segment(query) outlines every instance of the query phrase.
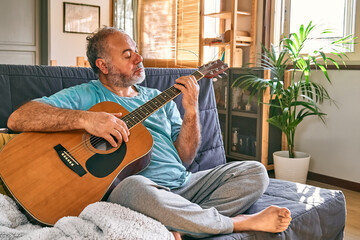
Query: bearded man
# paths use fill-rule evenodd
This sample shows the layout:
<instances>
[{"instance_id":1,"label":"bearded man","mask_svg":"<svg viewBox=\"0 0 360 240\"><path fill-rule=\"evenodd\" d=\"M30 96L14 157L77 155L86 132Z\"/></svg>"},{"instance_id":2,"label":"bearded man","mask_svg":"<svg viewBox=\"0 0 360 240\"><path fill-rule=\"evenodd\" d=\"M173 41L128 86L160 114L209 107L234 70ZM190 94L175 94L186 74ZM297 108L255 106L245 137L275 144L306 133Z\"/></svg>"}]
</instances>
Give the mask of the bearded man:
<instances>
[{"instance_id":1,"label":"bearded man","mask_svg":"<svg viewBox=\"0 0 360 240\"><path fill-rule=\"evenodd\" d=\"M290 211L286 208L271 206L255 215L235 215L236 212L245 211L263 194L269 182L266 170L260 163L253 161L245 161L229 163L215 168L195 173L188 172L185 167L193 161L200 142L200 128L198 106L199 85L193 76L185 76L177 79L174 87L180 90L183 95L182 103L185 112L182 120L174 101L170 102L142 122L152 135L154 143L149 166L138 174L127 178L118 184L111 193L108 200L142 213L163 223L179 240L183 234L199 237L251 230L257 231L278 232L285 231L291 220ZM95 104L105 101L112 101L121 105L130 112L158 95L160 91L137 85L146 78L141 58L138 52L136 44L126 33L115 28L104 27L88 38L87 55L92 68L99 75L99 79L63 90L51 96L33 100L19 108L9 117L8 126L14 131L34 131L49 132L85 129L89 134L106 139L113 147L129 140L131 134L125 122L121 120L121 113L93 112L87 110Z\"/></svg>"}]
</instances>

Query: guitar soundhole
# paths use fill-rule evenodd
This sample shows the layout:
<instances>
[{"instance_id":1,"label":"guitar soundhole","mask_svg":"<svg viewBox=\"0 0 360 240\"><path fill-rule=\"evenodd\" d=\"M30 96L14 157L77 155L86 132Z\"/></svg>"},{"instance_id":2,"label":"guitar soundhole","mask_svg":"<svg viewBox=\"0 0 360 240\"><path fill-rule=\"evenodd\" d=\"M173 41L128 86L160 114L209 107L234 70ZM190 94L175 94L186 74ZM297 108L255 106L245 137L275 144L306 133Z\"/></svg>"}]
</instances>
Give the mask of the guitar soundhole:
<instances>
[{"instance_id":1,"label":"guitar soundhole","mask_svg":"<svg viewBox=\"0 0 360 240\"><path fill-rule=\"evenodd\" d=\"M98 150L102 151L106 151L111 149L113 148L111 144L106 140L103 138L98 137L94 136L91 136L90 138L90 142L91 146ZM117 139L113 137L116 142L117 142Z\"/></svg>"}]
</instances>

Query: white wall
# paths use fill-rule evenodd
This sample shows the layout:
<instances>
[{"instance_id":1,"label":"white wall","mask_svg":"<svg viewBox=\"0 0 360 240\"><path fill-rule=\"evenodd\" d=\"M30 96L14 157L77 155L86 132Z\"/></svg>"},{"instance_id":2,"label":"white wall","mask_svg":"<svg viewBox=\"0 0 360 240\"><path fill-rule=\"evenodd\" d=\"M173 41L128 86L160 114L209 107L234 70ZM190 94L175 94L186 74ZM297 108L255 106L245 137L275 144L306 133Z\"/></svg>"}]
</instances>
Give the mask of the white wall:
<instances>
[{"instance_id":1,"label":"white wall","mask_svg":"<svg viewBox=\"0 0 360 240\"><path fill-rule=\"evenodd\" d=\"M310 164L310 171L316 173L360 183L360 88L360 70L332 70L328 72L332 81L332 85L328 84L326 79L322 75L321 71L316 72L313 76L316 80L324 84L327 88L331 97L336 101L337 107L334 104L324 103L321 106L322 111L327 113L325 125L315 117L310 117L299 125L295 138L295 149L309 153L312 156Z\"/></svg>"},{"instance_id":2,"label":"white wall","mask_svg":"<svg viewBox=\"0 0 360 240\"><path fill-rule=\"evenodd\" d=\"M76 66L76 56L84 56L86 59L86 38L88 34L71 33L67 33L63 32L63 0L50 0L49 3L49 60L57 60L57 65L62 66ZM104 25L109 25L109 18L110 0L72 0L71 3L79 3L100 6L100 27Z\"/></svg>"}]
</instances>

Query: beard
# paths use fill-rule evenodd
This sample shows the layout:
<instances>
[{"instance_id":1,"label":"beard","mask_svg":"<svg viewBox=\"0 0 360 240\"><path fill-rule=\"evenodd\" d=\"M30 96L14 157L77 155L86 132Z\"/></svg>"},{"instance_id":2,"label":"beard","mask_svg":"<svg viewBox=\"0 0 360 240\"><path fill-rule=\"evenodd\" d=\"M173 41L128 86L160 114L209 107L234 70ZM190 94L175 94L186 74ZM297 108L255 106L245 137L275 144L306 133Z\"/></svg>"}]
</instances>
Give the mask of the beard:
<instances>
[{"instance_id":1,"label":"beard","mask_svg":"<svg viewBox=\"0 0 360 240\"><path fill-rule=\"evenodd\" d=\"M107 79L113 86L120 87L124 88L132 86L135 84L141 83L145 78L145 72L143 71L140 72L140 75L135 75L135 72L141 68L143 68L143 64L141 63L138 64L136 69L135 70L132 75L128 75L123 73L112 65L112 63L108 63L108 70Z\"/></svg>"}]
</instances>

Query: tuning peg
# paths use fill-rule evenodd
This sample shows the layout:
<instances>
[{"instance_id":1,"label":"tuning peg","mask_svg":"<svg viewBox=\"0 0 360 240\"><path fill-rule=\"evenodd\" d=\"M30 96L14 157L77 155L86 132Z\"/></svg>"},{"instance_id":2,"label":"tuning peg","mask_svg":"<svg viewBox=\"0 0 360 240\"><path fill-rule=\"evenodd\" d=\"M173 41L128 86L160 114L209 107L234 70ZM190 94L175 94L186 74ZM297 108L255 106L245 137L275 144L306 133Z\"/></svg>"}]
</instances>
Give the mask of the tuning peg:
<instances>
[{"instance_id":1,"label":"tuning peg","mask_svg":"<svg viewBox=\"0 0 360 240\"><path fill-rule=\"evenodd\" d=\"M220 79L227 79L227 75L223 74L219 74L217 77Z\"/></svg>"},{"instance_id":2,"label":"tuning peg","mask_svg":"<svg viewBox=\"0 0 360 240\"><path fill-rule=\"evenodd\" d=\"M220 74L224 76L226 77L229 75L225 72L224 72Z\"/></svg>"},{"instance_id":3,"label":"tuning peg","mask_svg":"<svg viewBox=\"0 0 360 240\"><path fill-rule=\"evenodd\" d=\"M209 74L212 75L215 73L212 71L210 71Z\"/></svg>"}]
</instances>

